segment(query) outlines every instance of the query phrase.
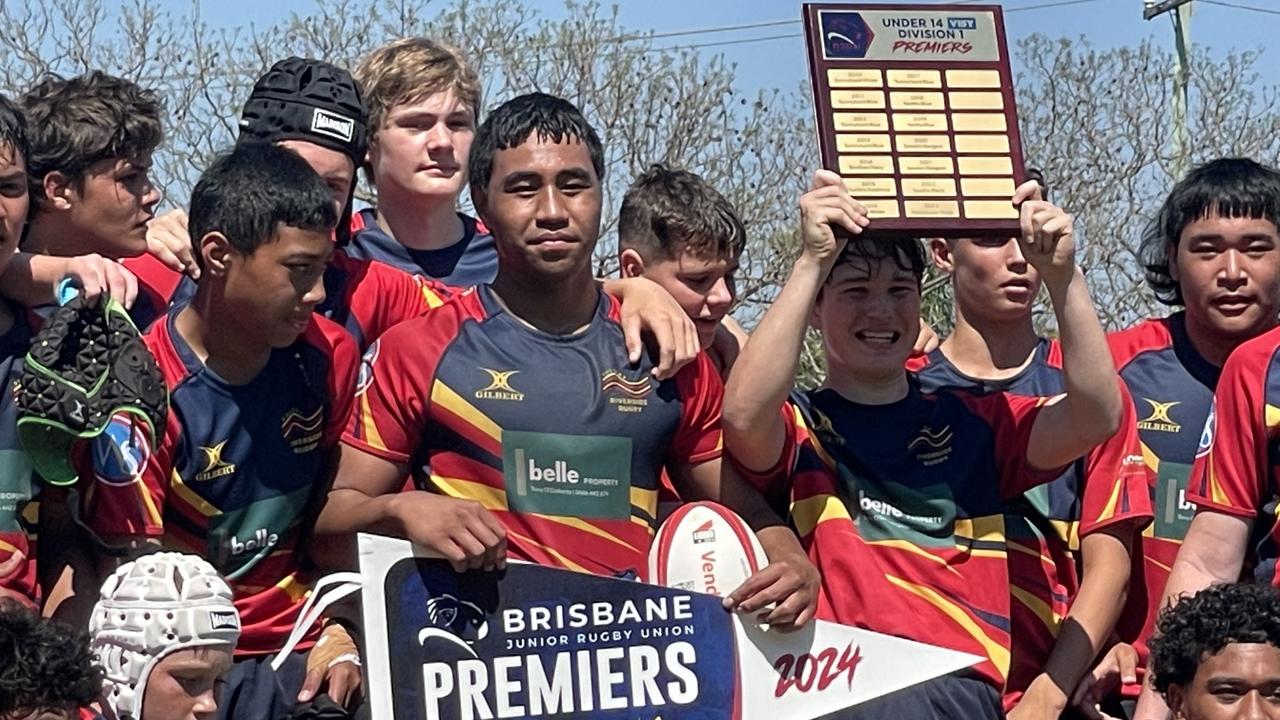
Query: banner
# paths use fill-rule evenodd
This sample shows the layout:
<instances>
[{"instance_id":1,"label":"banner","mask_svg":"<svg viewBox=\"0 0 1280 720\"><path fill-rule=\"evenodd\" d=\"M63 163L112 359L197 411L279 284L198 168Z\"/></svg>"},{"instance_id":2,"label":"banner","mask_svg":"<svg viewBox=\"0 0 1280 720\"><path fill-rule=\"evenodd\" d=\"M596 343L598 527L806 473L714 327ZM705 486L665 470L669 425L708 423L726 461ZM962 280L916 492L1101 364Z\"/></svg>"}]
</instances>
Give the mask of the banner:
<instances>
[{"instance_id":1,"label":"banner","mask_svg":"<svg viewBox=\"0 0 1280 720\"><path fill-rule=\"evenodd\" d=\"M406 541L361 534L360 547L370 700L374 717L401 720L479 720L550 717L607 720L769 720L814 718L974 664L973 656L830 623L816 622L790 635L741 622L739 616L726 612L717 596L512 562L504 572L455 574L447 562L423 557Z\"/></svg>"}]
</instances>

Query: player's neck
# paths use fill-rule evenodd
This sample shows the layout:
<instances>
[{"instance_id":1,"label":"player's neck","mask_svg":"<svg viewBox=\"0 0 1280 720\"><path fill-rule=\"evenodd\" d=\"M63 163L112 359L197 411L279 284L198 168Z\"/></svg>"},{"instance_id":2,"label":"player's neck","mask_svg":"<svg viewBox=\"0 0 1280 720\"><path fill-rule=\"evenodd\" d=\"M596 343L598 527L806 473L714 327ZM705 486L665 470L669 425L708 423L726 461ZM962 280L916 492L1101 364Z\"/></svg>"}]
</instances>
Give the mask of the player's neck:
<instances>
[{"instance_id":1,"label":"player's neck","mask_svg":"<svg viewBox=\"0 0 1280 720\"><path fill-rule=\"evenodd\" d=\"M58 257L70 257L92 253L107 255L102 249L85 243L86 235L77 228L65 217L65 213L51 212L43 212L30 221L25 239L22 244L22 249L27 252Z\"/></svg>"},{"instance_id":2,"label":"player's neck","mask_svg":"<svg viewBox=\"0 0 1280 720\"><path fill-rule=\"evenodd\" d=\"M222 308L207 282L201 283L192 301L178 313L173 327L201 361L220 378L232 385L242 385L251 382L262 370L269 360L273 348L255 342L232 320L233 314Z\"/></svg>"},{"instance_id":3,"label":"player's neck","mask_svg":"<svg viewBox=\"0 0 1280 720\"><path fill-rule=\"evenodd\" d=\"M1008 321L968 318L957 306L955 329L939 346L943 354L964 376L990 380L1004 379L1018 374L1031 362L1040 340L1033 327L1030 315Z\"/></svg>"},{"instance_id":4,"label":"player's neck","mask_svg":"<svg viewBox=\"0 0 1280 720\"><path fill-rule=\"evenodd\" d=\"M833 390L847 400L864 405L888 405L904 399L910 391L910 385L905 371L889 373L882 376L873 376L831 364L822 387Z\"/></svg>"},{"instance_id":5,"label":"player's neck","mask_svg":"<svg viewBox=\"0 0 1280 720\"><path fill-rule=\"evenodd\" d=\"M1222 367L1230 353L1242 343L1272 329L1278 325L1274 319L1264 327L1259 328L1256 333L1246 336L1219 332L1209 323L1199 321L1189 313L1184 313L1187 336L1196 352L1206 361L1216 367Z\"/></svg>"},{"instance_id":6,"label":"player's neck","mask_svg":"<svg viewBox=\"0 0 1280 720\"><path fill-rule=\"evenodd\" d=\"M405 247L417 250L437 250L449 247L463 239L465 227L457 213L455 198L434 202L423 201L422 197L401 196L389 188L386 192L380 191L377 212L377 221L380 228Z\"/></svg>"},{"instance_id":7,"label":"player's neck","mask_svg":"<svg viewBox=\"0 0 1280 720\"><path fill-rule=\"evenodd\" d=\"M501 303L513 316L539 331L555 335L569 335L589 325L596 311L600 291L595 280L591 275L589 265L585 266L573 276L551 280L540 276L523 277L518 273L500 265L498 274L491 287Z\"/></svg>"}]
</instances>

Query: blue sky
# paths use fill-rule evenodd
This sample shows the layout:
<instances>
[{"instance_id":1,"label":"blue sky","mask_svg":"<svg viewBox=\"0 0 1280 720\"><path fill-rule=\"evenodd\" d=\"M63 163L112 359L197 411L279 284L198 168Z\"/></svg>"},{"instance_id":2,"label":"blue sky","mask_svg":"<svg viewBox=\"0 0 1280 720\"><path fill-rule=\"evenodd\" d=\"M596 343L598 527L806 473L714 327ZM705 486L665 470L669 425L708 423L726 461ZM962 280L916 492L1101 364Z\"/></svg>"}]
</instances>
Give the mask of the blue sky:
<instances>
[{"instance_id":1,"label":"blue sky","mask_svg":"<svg viewBox=\"0 0 1280 720\"><path fill-rule=\"evenodd\" d=\"M1172 26L1167 16L1149 22L1142 19L1142 0L1074 0L1075 4L1043 8L1065 0L1007 0L1004 4L1010 41L1038 31L1052 36L1085 37L1099 47L1135 44L1152 35L1164 46L1172 47ZM800 3L783 0L622 0L618 3L623 23L634 29L668 32L793 19L800 17ZM779 35L793 35L787 38L704 48L702 52L719 53L738 63L740 81L745 89L760 87L796 88L807 73L798 24L672 38L656 42L672 45L728 41ZM1275 0L1195 0L1191 34L1193 42L1217 52L1232 49L1262 49L1280 33L1280 3ZM264 25L286 18L291 13L306 13L314 8L313 0L219 0L203 4L203 17L214 26ZM1274 51L1255 67L1266 84L1280 84L1280 66ZM562 0L524 0L527 4L553 16L564 13ZM189 10L188 0L160 0L176 13ZM1253 11L1227 5L1253 6Z\"/></svg>"}]
</instances>

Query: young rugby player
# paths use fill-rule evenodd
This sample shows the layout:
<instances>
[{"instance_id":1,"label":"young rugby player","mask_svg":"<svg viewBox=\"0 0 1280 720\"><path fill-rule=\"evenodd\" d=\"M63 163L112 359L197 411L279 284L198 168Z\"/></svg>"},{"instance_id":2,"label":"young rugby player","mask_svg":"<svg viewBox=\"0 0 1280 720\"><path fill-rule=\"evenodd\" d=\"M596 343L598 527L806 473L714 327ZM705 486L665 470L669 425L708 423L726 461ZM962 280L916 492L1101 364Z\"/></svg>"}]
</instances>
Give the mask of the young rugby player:
<instances>
[{"instance_id":1,"label":"young rugby player","mask_svg":"<svg viewBox=\"0 0 1280 720\"><path fill-rule=\"evenodd\" d=\"M1131 568L1131 549L1139 543L1139 532L1152 518L1146 465L1142 461L1132 404L1126 394L1121 431L1049 484L1039 486L1015 501L1004 517L1011 587L1011 666L1003 697L1011 718L1055 718L1066 710L1073 690L1108 640L1124 606ZM925 393L947 388L982 393L1007 392L1019 395L1051 397L1065 390L1061 345L1035 334L1031 311L1041 287L1039 272L1027 261L1016 238L933 239L930 244L934 264L951 278L954 301L954 330L934 352L908 363ZM1071 225L1071 217L1051 205L1040 212Z\"/></svg>"},{"instance_id":2,"label":"young rugby player","mask_svg":"<svg viewBox=\"0 0 1280 720\"><path fill-rule=\"evenodd\" d=\"M1280 173L1247 159L1220 159L1199 166L1173 188L1142 240L1142 254L1148 283L1160 301L1182 309L1166 318L1149 320L1108 337L1115 363L1136 405L1144 457L1156 475L1151 494L1156 517L1142 539L1144 582L1131 583L1129 601L1117 629L1124 642L1104 658L1078 696L1086 708L1096 704L1115 681L1122 681L1126 707L1112 711L1130 714L1146 662L1146 639L1150 637L1174 560L1195 514L1194 500L1188 495L1190 474L1224 361L1234 348L1276 326L1280 305ZM1140 703L1139 716L1163 718L1166 712L1161 699L1148 688ZM1198 579L1179 586L1179 593L1208 585L1209 578L1197 572ZM1214 512L1204 524L1238 522L1230 516ZM1224 577L1232 574L1229 564L1219 567ZM1136 668L1128 665L1136 649Z\"/></svg>"},{"instance_id":3,"label":"young rugby player","mask_svg":"<svg viewBox=\"0 0 1280 720\"><path fill-rule=\"evenodd\" d=\"M308 667L307 652L292 654L278 672L271 669L269 656L283 648L306 595L311 576L301 541L326 488L336 442L350 410L358 360L354 344L342 329L313 313L324 298L322 278L332 250L337 214L329 188L299 155L272 144L244 144L214 162L197 184L191 200L190 225L203 270L191 302L173 307L143 338L158 362L171 394L168 420L153 449L133 442L115 447L106 435L95 440L89 466L81 473L89 525L110 544L158 543L201 555L232 583L243 629L219 718L282 718L316 688L302 686ZM343 661L322 673L329 696L346 704L360 680L354 664ZM339 625L325 626L326 651L340 643L355 648ZM313 627L302 647L310 648L322 631ZM103 462L125 454L133 463ZM122 471L142 467L137 476Z\"/></svg>"},{"instance_id":4,"label":"young rugby player","mask_svg":"<svg viewBox=\"0 0 1280 720\"><path fill-rule=\"evenodd\" d=\"M1151 642L1151 667L1154 687L1166 700L1176 720L1280 720L1280 596L1273 587L1260 584L1229 584L1211 587L1164 610L1160 617L1157 632Z\"/></svg>"},{"instance_id":5,"label":"young rugby player","mask_svg":"<svg viewBox=\"0 0 1280 720\"><path fill-rule=\"evenodd\" d=\"M617 302L601 292L591 273L591 254L599 233L603 158L598 136L572 104L544 94L518 96L497 109L483 125L471 150L472 196L480 215L495 234L500 264L495 282L456 297L424 318L392 328L365 354L353 420L345 440L337 479L316 529L341 535L369 529L399 535L442 554L460 569L500 567L508 551L521 560L599 574L632 574L643 568L654 529L660 471L665 469L686 496L718 498L736 507L757 530L772 562L737 606L749 613L777 601L767 621L786 625L806 622L818 579L789 530L730 472L722 476L719 421L720 381L705 354L665 382L652 378L648 359L632 368L622 348ZM614 481L569 498L544 491L569 471ZM418 490L398 493L407 473L413 474Z\"/></svg>"},{"instance_id":6,"label":"young rugby player","mask_svg":"<svg viewBox=\"0 0 1280 720\"><path fill-rule=\"evenodd\" d=\"M42 618L29 607L0 598L0 720L101 720L101 716L85 708L99 699L103 685L102 672L94 663L87 636L55 621Z\"/></svg>"},{"instance_id":7,"label":"young rugby player","mask_svg":"<svg viewBox=\"0 0 1280 720\"><path fill-rule=\"evenodd\" d=\"M791 276L734 366L725 397L725 441L736 462L765 481L789 478L793 522L822 574L818 616L982 656L972 674L949 675L854 709L849 718L998 718L1004 715L1000 696L1009 666L1009 576L1003 525L1005 502L1059 476L1064 467L1115 433L1123 407L1114 369L1096 361L1106 342L1075 260L1069 219L1046 203L1032 198L1037 186L1025 184L1012 199L1022 214L1021 253L1038 269L1053 303L1061 330L1065 394L1055 399L948 391L924 394L904 368L918 329L924 255L917 241L859 238L871 222L836 174L821 170L801 202L802 251ZM789 395L808 323L822 331L829 372L822 389Z\"/></svg>"}]
</instances>

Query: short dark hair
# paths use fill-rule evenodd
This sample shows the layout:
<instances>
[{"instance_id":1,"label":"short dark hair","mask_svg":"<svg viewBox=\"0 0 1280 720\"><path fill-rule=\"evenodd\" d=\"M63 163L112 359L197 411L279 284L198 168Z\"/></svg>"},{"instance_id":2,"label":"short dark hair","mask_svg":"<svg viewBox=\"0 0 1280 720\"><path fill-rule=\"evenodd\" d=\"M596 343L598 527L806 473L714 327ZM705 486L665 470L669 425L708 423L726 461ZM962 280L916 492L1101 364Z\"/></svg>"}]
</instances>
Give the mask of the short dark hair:
<instances>
[{"instance_id":1,"label":"short dark hair","mask_svg":"<svg viewBox=\"0 0 1280 720\"><path fill-rule=\"evenodd\" d=\"M240 143L232 150L218 157L203 174L193 190L189 214L189 228L192 239L197 243L211 232L220 232L236 250L247 254L275 238L280 225L313 231L330 232L336 227L337 215L329 188L307 162L294 152L270 143Z\"/></svg>"},{"instance_id":2,"label":"short dark hair","mask_svg":"<svg viewBox=\"0 0 1280 720\"><path fill-rule=\"evenodd\" d=\"M634 249L646 259L672 259L685 250L701 256L738 258L746 245L746 231L732 204L713 187L696 174L655 164L639 176L627 191L620 207L618 232L620 249Z\"/></svg>"},{"instance_id":3,"label":"short dark hair","mask_svg":"<svg viewBox=\"0 0 1280 720\"><path fill-rule=\"evenodd\" d=\"M35 612L11 600L0 600L0 717L20 712L29 713L39 710L77 710L99 699L103 686L102 671L94 663L88 635L56 621L42 618Z\"/></svg>"},{"instance_id":4,"label":"short dark hair","mask_svg":"<svg viewBox=\"0 0 1280 720\"><path fill-rule=\"evenodd\" d=\"M855 237L849 240L833 268L839 265L861 261L874 265L886 259L892 259L899 268L912 274L915 278L918 286L922 286L922 281L927 263L924 247L919 239L905 237Z\"/></svg>"},{"instance_id":5,"label":"short dark hair","mask_svg":"<svg viewBox=\"0 0 1280 720\"><path fill-rule=\"evenodd\" d=\"M1267 643L1280 648L1280 592L1269 584L1255 583L1239 583L1213 586L1181 600L1160 613L1155 634L1150 643L1151 665L1154 688L1164 694L1172 684L1185 687L1191 683L1199 666L1208 656L1216 654L1232 643Z\"/></svg>"},{"instance_id":6,"label":"short dark hair","mask_svg":"<svg viewBox=\"0 0 1280 720\"><path fill-rule=\"evenodd\" d=\"M530 93L508 100L492 112L479 128L471 146L468 165L473 198L476 192L486 192L491 178L494 154L498 151L520 146L535 132L539 139L559 143L568 138L577 140L585 145L590 155L596 175L603 181L605 174L603 149L598 135L575 105L564 99L543 93Z\"/></svg>"},{"instance_id":7,"label":"short dark hair","mask_svg":"<svg viewBox=\"0 0 1280 720\"><path fill-rule=\"evenodd\" d=\"M1174 186L1157 214L1148 225L1141 239L1139 258L1144 268L1146 281L1160 302L1172 306L1183 306L1185 302L1179 285L1170 274L1169 263L1176 255L1182 231L1191 223L1210 216L1263 219L1271 222L1280 228L1280 172L1245 158L1223 158L1211 161L1196 168Z\"/></svg>"},{"instance_id":8,"label":"short dark hair","mask_svg":"<svg viewBox=\"0 0 1280 720\"><path fill-rule=\"evenodd\" d=\"M0 94L0 147L8 148L10 152L16 153L15 161L19 156L25 162L28 155L28 145L25 120L19 107L5 95Z\"/></svg>"},{"instance_id":9,"label":"short dark hair","mask_svg":"<svg viewBox=\"0 0 1280 720\"><path fill-rule=\"evenodd\" d=\"M44 200L43 183L49 172L59 171L76 183L82 181L85 171L94 163L108 159L138 160L150 155L162 141L162 104L158 95L128 80L97 71L69 79L53 74L48 74L24 94L20 101L28 129L28 152L25 157L33 202L31 212L35 214Z\"/></svg>"}]
</instances>

